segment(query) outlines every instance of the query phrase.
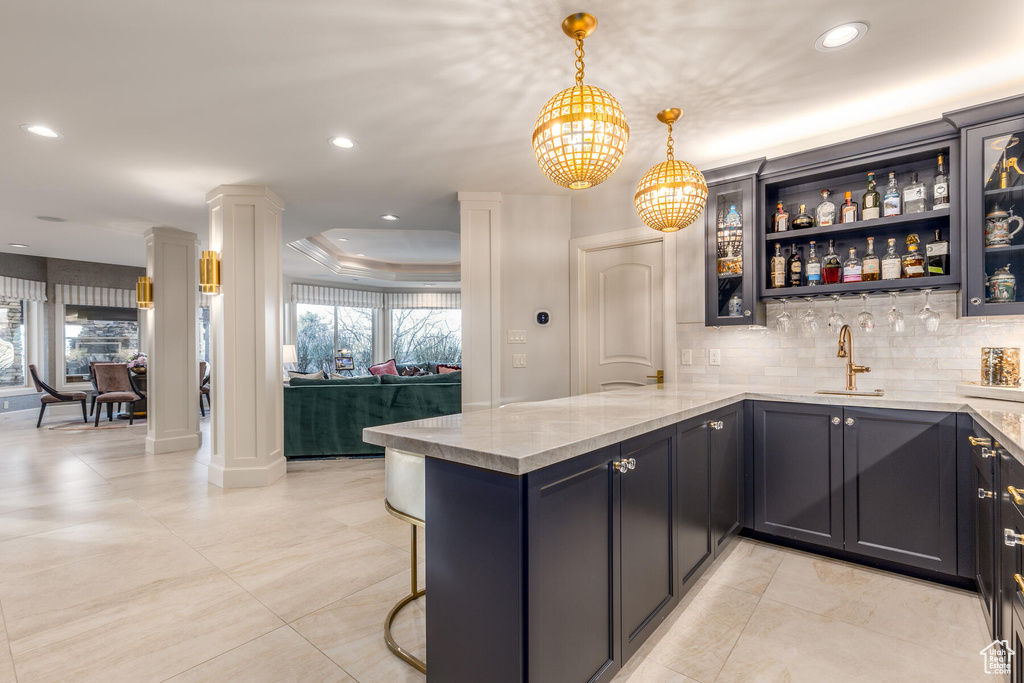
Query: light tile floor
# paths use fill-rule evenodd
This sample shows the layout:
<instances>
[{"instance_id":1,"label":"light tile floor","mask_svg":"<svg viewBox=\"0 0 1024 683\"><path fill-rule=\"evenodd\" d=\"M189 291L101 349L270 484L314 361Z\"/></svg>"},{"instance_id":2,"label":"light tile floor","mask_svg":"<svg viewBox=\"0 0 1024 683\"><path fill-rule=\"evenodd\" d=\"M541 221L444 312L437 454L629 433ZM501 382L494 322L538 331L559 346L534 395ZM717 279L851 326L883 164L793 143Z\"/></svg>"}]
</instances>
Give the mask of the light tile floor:
<instances>
[{"instance_id":1,"label":"light tile floor","mask_svg":"<svg viewBox=\"0 0 1024 683\"><path fill-rule=\"evenodd\" d=\"M367 683L423 682L423 677L386 651L381 629L388 608L408 591L408 527L383 510L383 461L343 460L290 464L287 478L269 488L225 491L206 484L208 450L155 456L144 454L145 426L97 431L36 430L32 419L0 421L0 683L47 681L335 681ZM988 681L978 651L988 643L975 595L742 539L714 566L616 678L616 683L746 681ZM395 636L423 658L425 605L413 604L396 623Z\"/></svg>"}]
</instances>

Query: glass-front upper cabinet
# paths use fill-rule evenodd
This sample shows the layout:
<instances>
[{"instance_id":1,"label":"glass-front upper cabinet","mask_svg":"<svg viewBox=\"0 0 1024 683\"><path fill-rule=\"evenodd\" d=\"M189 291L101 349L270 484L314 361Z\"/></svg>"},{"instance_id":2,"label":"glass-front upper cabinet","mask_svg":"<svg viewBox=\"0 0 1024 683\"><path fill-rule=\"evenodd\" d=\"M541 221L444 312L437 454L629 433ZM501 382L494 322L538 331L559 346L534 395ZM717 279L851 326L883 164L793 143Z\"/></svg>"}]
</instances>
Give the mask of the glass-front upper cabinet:
<instances>
[{"instance_id":1,"label":"glass-front upper cabinet","mask_svg":"<svg viewBox=\"0 0 1024 683\"><path fill-rule=\"evenodd\" d=\"M966 293L963 299L964 314L970 316L1015 315L1024 313L1024 176L1021 169L1024 159L1024 117L966 129L962 134L966 153L966 201L965 227L967 239Z\"/></svg>"},{"instance_id":2,"label":"glass-front upper cabinet","mask_svg":"<svg viewBox=\"0 0 1024 683\"><path fill-rule=\"evenodd\" d=\"M705 214L706 226L706 301L705 324L709 326L750 325L765 325L765 308L757 299L755 252L755 176L710 186Z\"/></svg>"}]
</instances>

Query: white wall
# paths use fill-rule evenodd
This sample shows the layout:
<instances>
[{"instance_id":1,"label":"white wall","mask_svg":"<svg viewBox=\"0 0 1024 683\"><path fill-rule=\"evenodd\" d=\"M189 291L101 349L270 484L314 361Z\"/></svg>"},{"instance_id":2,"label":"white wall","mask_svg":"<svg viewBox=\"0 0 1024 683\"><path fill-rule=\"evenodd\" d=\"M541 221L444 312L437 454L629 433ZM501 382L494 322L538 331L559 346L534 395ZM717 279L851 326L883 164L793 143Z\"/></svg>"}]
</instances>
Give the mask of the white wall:
<instances>
[{"instance_id":1,"label":"white wall","mask_svg":"<svg viewBox=\"0 0 1024 683\"><path fill-rule=\"evenodd\" d=\"M502 195L500 257L501 265L501 404L569 396L569 242L571 230L571 198L556 196ZM507 344L508 329L525 330L526 344ZM551 312L551 322L543 327L535 324L535 312L541 309ZM526 353L526 368L512 368L512 354Z\"/></svg>"}]
</instances>

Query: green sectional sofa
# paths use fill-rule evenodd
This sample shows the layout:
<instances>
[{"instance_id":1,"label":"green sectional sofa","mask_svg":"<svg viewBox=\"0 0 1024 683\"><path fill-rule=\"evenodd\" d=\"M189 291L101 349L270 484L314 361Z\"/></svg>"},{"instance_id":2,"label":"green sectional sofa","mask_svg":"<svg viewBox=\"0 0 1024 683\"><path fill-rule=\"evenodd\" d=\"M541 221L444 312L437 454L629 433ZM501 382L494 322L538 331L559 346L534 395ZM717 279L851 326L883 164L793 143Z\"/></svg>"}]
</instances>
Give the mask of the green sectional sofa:
<instances>
[{"instance_id":1,"label":"green sectional sofa","mask_svg":"<svg viewBox=\"0 0 1024 683\"><path fill-rule=\"evenodd\" d=\"M338 380L318 380L293 378L284 389L284 451L287 458L382 454L383 448L362 442L362 430L366 427L409 421L461 412L461 371L444 375L363 377Z\"/></svg>"}]
</instances>

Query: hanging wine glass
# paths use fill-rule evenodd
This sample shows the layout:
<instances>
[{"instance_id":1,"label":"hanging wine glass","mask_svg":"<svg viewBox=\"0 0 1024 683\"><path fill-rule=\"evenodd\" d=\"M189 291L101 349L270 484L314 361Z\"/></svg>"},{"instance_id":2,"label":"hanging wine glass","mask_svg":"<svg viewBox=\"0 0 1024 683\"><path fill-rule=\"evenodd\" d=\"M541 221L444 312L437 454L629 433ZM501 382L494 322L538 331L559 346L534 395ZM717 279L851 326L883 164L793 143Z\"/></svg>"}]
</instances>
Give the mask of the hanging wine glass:
<instances>
[{"instance_id":1,"label":"hanging wine glass","mask_svg":"<svg viewBox=\"0 0 1024 683\"><path fill-rule=\"evenodd\" d=\"M779 333L787 334L790 330L792 325L792 317L788 311L788 299L782 299L782 311L779 315L776 322Z\"/></svg>"},{"instance_id":2,"label":"hanging wine glass","mask_svg":"<svg viewBox=\"0 0 1024 683\"><path fill-rule=\"evenodd\" d=\"M859 315L857 320L859 328L864 332L868 333L873 332L875 325L875 321L872 313L868 310L867 303L867 293L861 293L861 297L863 309Z\"/></svg>"},{"instance_id":3,"label":"hanging wine glass","mask_svg":"<svg viewBox=\"0 0 1024 683\"><path fill-rule=\"evenodd\" d=\"M896 304L897 294L894 292L890 293L891 301L891 308L886 317L887 323L892 331L898 333L902 333L905 328L905 321L904 314L897 308Z\"/></svg>"},{"instance_id":4,"label":"hanging wine glass","mask_svg":"<svg viewBox=\"0 0 1024 683\"><path fill-rule=\"evenodd\" d=\"M924 290L925 299L924 306L918 314L919 318L924 325L926 330L931 333L935 332L939 329L940 318L939 314L930 307L930 289Z\"/></svg>"},{"instance_id":5,"label":"hanging wine glass","mask_svg":"<svg viewBox=\"0 0 1024 683\"><path fill-rule=\"evenodd\" d=\"M832 308L827 320L830 331L834 333L837 333L845 323L845 319L841 312L839 312L837 307L839 299L839 295L834 294L831 296L832 302Z\"/></svg>"},{"instance_id":6,"label":"hanging wine glass","mask_svg":"<svg viewBox=\"0 0 1024 683\"><path fill-rule=\"evenodd\" d=\"M813 335L819 330L821 322L820 318L816 312L814 306L814 300L810 297L805 298L810 306L801 317L801 321L804 331L809 335Z\"/></svg>"}]
</instances>

